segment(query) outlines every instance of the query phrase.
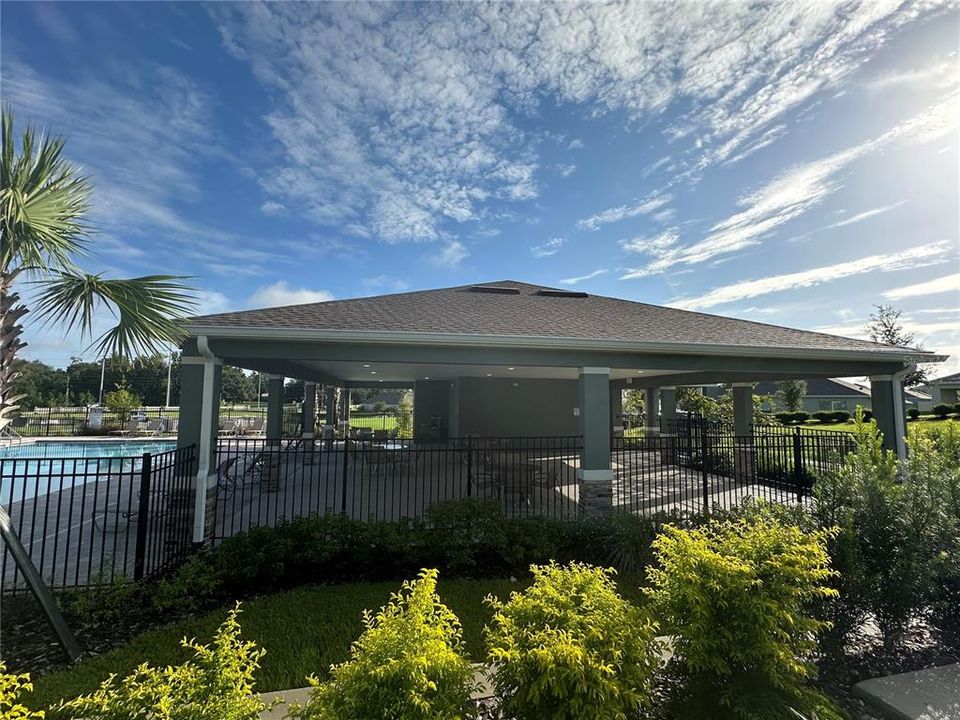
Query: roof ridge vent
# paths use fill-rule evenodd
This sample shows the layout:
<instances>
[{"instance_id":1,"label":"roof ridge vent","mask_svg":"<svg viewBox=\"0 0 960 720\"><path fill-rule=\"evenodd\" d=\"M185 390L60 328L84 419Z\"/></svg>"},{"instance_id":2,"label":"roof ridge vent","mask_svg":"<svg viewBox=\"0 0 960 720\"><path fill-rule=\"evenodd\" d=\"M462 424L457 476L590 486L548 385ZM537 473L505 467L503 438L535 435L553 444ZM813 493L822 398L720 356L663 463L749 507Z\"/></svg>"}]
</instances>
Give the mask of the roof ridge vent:
<instances>
[{"instance_id":1,"label":"roof ridge vent","mask_svg":"<svg viewBox=\"0 0 960 720\"><path fill-rule=\"evenodd\" d=\"M495 294L517 295L521 294L519 288L502 286L488 285L478 285L474 286L470 286L468 291L480 293Z\"/></svg>"},{"instance_id":2,"label":"roof ridge vent","mask_svg":"<svg viewBox=\"0 0 960 720\"><path fill-rule=\"evenodd\" d=\"M541 289L537 291L538 295L550 297L575 298L584 298L588 297L588 293L580 291L574 291L551 289Z\"/></svg>"}]
</instances>

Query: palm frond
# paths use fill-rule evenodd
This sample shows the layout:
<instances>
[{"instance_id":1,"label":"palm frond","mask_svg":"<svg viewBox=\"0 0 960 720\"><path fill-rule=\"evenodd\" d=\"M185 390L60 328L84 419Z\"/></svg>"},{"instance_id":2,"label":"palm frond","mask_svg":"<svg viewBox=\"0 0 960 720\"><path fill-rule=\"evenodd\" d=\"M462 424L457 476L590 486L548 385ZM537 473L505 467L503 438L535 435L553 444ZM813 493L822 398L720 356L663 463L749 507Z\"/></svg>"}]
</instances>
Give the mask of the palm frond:
<instances>
[{"instance_id":1,"label":"palm frond","mask_svg":"<svg viewBox=\"0 0 960 720\"><path fill-rule=\"evenodd\" d=\"M89 208L91 189L90 181L63 157L63 139L40 135L31 127L24 129L17 152L12 111L5 107L0 124L1 147L0 156L0 270L9 271L19 268L42 269L72 269L71 255L83 251L88 231L84 218Z\"/></svg>"},{"instance_id":2,"label":"palm frond","mask_svg":"<svg viewBox=\"0 0 960 720\"><path fill-rule=\"evenodd\" d=\"M157 275L128 279L105 279L101 276L63 271L35 283L43 288L38 294L35 309L38 317L45 322L65 325L66 332L79 331L83 337L91 337L95 312L103 304L117 317L117 324L93 342L92 347L101 355L121 354L126 356L163 352L171 345L178 345L185 338L184 318L193 311L195 304L190 287L183 282L185 278L166 275Z\"/></svg>"}]
</instances>

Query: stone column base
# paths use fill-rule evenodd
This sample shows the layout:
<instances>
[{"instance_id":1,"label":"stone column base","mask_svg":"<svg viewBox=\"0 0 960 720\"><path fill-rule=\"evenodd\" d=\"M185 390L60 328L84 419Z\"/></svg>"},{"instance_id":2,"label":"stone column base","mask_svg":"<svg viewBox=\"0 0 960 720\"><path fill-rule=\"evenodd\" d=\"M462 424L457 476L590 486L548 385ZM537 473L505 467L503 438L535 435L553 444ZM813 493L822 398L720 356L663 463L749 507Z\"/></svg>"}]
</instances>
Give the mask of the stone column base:
<instances>
[{"instance_id":1,"label":"stone column base","mask_svg":"<svg viewBox=\"0 0 960 720\"><path fill-rule=\"evenodd\" d=\"M735 477L738 481L747 482L755 482L757 477L757 454L756 449L753 443L736 442L734 445L734 471Z\"/></svg>"},{"instance_id":2,"label":"stone column base","mask_svg":"<svg viewBox=\"0 0 960 720\"><path fill-rule=\"evenodd\" d=\"M613 511L613 485L614 475L610 469L578 469L577 476L579 483L579 510L581 518L586 519L611 516Z\"/></svg>"}]
</instances>

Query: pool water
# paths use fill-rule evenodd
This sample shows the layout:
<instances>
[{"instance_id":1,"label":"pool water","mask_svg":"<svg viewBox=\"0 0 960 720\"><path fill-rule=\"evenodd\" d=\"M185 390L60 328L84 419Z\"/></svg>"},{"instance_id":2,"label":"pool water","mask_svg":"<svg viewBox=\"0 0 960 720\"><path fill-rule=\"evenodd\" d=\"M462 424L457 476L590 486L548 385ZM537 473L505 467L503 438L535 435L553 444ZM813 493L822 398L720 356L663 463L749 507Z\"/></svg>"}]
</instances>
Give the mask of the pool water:
<instances>
[{"instance_id":1,"label":"pool water","mask_svg":"<svg viewBox=\"0 0 960 720\"><path fill-rule=\"evenodd\" d=\"M142 468L141 456L145 453L157 454L175 450L176 442L172 440L124 440L120 441L34 442L0 448L0 504L6 505L57 492L61 493L73 487L79 487L91 482L122 478L129 479Z\"/></svg>"},{"instance_id":2,"label":"pool water","mask_svg":"<svg viewBox=\"0 0 960 720\"><path fill-rule=\"evenodd\" d=\"M177 443L173 440L122 440L120 441L78 441L72 442L44 441L25 443L0 448L0 460L9 458L24 459L76 458L111 458L140 456L145 453L160 453L175 449Z\"/></svg>"}]
</instances>

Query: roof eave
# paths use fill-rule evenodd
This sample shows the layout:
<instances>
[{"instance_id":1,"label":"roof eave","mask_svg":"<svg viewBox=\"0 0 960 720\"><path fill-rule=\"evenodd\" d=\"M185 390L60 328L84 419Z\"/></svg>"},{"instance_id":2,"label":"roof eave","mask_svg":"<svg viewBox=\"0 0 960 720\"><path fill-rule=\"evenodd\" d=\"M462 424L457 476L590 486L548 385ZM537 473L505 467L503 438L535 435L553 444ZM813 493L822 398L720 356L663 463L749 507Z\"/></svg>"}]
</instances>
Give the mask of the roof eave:
<instances>
[{"instance_id":1,"label":"roof eave","mask_svg":"<svg viewBox=\"0 0 960 720\"><path fill-rule=\"evenodd\" d=\"M517 336L490 334L462 334L401 331L368 331L348 330L189 325L188 330L191 336L205 336L212 338L314 342L362 343L375 344L469 346L539 349L571 349L662 354L703 354L729 356L772 357L787 357L815 359L900 361L906 364L943 362L948 356L910 351L882 350L877 351L766 346L722 345L707 343L648 343L624 340L542 336Z\"/></svg>"}]
</instances>

